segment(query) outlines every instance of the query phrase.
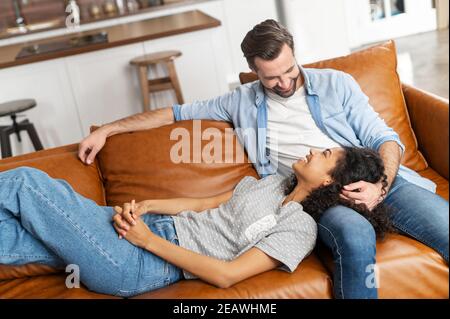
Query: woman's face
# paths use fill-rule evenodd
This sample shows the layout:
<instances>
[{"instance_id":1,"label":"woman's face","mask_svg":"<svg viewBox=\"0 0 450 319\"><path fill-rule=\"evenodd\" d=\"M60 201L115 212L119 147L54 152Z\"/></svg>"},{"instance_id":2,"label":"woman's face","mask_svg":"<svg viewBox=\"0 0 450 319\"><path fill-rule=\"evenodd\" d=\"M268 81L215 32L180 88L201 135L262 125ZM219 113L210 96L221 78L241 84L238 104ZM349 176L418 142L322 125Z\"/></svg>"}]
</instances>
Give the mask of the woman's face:
<instances>
[{"instance_id":1,"label":"woman's face","mask_svg":"<svg viewBox=\"0 0 450 319\"><path fill-rule=\"evenodd\" d=\"M344 150L341 148L332 148L323 150L311 149L309 154L305 158L301 158L292 165L295 174L299 182L302 186L306 186L312 190L321 186L327 185L332 183L332 179L329 173L336 167L336 163L343 155Z\"/></svg>"}]
</instances>

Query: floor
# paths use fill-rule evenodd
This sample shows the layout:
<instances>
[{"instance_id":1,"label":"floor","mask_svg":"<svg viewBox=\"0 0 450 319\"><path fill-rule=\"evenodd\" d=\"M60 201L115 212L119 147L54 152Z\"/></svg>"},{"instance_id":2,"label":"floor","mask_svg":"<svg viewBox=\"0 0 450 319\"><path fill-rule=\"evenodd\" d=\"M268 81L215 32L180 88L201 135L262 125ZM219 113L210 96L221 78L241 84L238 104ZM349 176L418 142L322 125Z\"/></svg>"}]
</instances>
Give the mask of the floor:
<instances>
[{"instance_id":1,"label":"floor","mask_svg":"<svg viewBox=\"0 0 450 319\"><path fill-rule=\"evenodd\" d=\"M449 99L449 29L433 31L395 39L398 55L398 71L402 82L407 83L445 98Z\"/></svg>"}]
</instances>

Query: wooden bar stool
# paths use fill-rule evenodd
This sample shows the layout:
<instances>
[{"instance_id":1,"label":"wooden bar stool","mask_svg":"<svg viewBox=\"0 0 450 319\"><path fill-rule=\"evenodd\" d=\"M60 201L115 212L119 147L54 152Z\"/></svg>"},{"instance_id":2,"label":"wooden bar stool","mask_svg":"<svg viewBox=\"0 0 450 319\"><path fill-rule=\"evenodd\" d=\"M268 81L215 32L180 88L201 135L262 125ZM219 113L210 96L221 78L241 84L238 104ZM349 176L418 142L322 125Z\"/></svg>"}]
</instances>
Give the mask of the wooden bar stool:
<instances>
[{"instance_id":1,"label":"wooden bar stool","mask_svg":"<svg viewBox=\"0 0 450 319\"><path fill-rule=\"evenodd\" d=\"M183 104L184 102L179 82L174 63L174 59L182 55L182 53L178 51L165 51L146 55L134 59L129 63L138 67L139 73L139 78L142 96L144 111L150 110L150 101L149 94L152 93L173 89L175 92L178 104ZM168 77L158 78L150 80L148 78L149 67L160 63L165 64L167 68L169 76Z\"/></svg>"},{"instance_id":2,"label":"wooden bar stool","mask_svg":"<svg viewBox=\"0 0 450 319\"><path fill-rule=\"evenodd\" d=\"M44 149L34 126L28 119L26 119L18 123L16 120L17 114L33 108L37 105L35 100L31 99L26 99L24 100L18 100L0 104L0 117L10 116L13 122L11 126L0 126L0 139L2 158L12 157L12 153L10 141L10 135L16 133L19 143L21 140L20 131L26 131L29 135L31 141L36 151Z\"/></svg>"}]
</instances>

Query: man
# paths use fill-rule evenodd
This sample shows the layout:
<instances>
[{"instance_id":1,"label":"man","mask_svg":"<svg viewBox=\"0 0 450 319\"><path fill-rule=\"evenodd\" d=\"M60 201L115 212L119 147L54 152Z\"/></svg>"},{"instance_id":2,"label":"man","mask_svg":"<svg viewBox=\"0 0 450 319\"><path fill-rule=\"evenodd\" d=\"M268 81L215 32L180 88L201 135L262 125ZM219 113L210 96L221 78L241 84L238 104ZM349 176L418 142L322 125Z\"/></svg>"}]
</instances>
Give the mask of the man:
<instances>
[{"instance_id":1,"label":"man","mask_svg":"<svg viewBox=\"0 0 450 319\"><path fill-rule=\"evenodd\" d=\"M268 20L256 26L246 36L242 44L242 49L251 69L258 75L259 81L241 86L229 94L207 101L162 109L132 116L103 126L81 142L78 156L84 163L91 164L109 136L125 132L141 130L167 125L179 120L208 119L232 122L236 130L237 136L248 152L249 157L261 177L277 172L284 175L292 173L291 164L297 159L306 155L310 148L331 148L337 146L369 147L379 152L385 164L389 193L383 194L382 185L359 182L345 187L342 197L365 204L370 210L383 200L397 210L392 218L395 227L436 250L448 261L448 202L433 193L436 185L399 164L404 148L397 134L374 111L355 80L349 75L339 71L302 68L295 59L293 36L274 20ZM319 239L332 251L334 258L334 292L336 298L378 298L377 285L368 280L373 274L375 264L376 240L374 229L366 219L351 209L341 206L337 206L325 212L319 220ZM250 138L243 133L250 128L258 133Z\"/></svg>"}]
</instances>

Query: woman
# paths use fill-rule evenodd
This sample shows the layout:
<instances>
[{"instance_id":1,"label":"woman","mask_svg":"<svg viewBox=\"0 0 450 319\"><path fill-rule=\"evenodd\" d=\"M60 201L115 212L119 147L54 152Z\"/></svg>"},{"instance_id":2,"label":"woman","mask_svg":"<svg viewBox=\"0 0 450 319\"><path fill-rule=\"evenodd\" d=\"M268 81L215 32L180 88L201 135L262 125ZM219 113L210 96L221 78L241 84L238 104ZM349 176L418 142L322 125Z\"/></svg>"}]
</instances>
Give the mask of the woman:
<instances>
[{"instance_id":1,"label":"woman","mask_svg":"<svg viewBox=\"0 0 450 319\"><path fill-rule=\"evenodd\" d=\"M78 194L63 180L50 178L47 174L36 169L24 167L0 173L0 264L42 263L55 267L64 267L67 263L79 266L81 280L90 290L125 297L132 296L166 286L183 278L199 278L218 287L225 288L254 275L279 267L291 273L314 248L317 234L316 218L329 207L340 204L348 205L356 209L372 223L380 236L391 230L387 210L380 205L370 213L365 207L342 201L339 195L344 185L362 180L386 185L383 162L377 153L368 149L346 148L335 148L322 151L311 150L309 155L293 164L294 177L286 179L276 174L260 180L247 176L240 181L233 191L209 198L189 199L148 200L138 203L126 203L121 207L102 207Z\"/></svg>"}]
</instances>

